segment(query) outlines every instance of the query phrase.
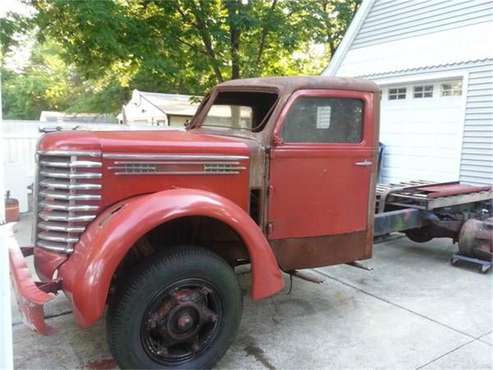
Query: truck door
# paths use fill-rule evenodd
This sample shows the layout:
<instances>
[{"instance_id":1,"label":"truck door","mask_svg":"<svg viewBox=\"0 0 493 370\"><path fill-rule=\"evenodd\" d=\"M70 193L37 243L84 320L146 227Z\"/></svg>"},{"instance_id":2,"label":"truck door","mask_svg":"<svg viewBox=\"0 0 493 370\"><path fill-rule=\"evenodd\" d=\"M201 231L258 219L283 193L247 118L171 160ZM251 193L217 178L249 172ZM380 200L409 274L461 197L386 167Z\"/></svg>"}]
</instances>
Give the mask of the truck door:
<instances>
[{"instance_id":1,"label":"truck door","mask_svg":"<svg viewBox=\"0 0 493 370\"><path fill-rule=\"evenodd\" d=\"M358 259L369 258L371 254L374 207L374 181L375 177L378 129L378 113L374 108L374 93L337 90L301 90L292 95L280 116L275 128L270 160L270 179L268 217L268 236L282 269L287 270L350 262Z\"/></svg>"}]
</instances>

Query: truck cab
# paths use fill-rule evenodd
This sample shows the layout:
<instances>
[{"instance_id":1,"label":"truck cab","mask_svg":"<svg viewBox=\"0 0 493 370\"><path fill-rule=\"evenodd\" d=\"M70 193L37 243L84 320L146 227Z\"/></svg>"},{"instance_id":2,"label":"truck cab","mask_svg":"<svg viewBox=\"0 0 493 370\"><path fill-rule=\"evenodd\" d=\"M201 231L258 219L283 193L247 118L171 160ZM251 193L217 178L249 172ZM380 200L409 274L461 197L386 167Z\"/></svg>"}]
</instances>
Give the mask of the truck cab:
<instances>
[{"instance_id":1,"label":"truck cab","mask_svg":"<svg viewBox=\"0 0 493 370\"><path fill-rule=\"evenodd\" d=\"M73 303L75 320L82 328L92 325L106 313L110 349L122 368L206 368L214 365L233 341L241 318L241 294L234 272L234 267L248 262L252 268L252 299L263 299L280 291L284 285L282 273L298 269L346 263L371 257L372 250L375 186L378 145L379 91L375 83L332 77L276 77L228 81L217 86L207 95L185 131L63 132L45 134L38 143L34 238L32 247L10 249L12 279L18 293L18 302L28 324L43 334L51 332L43 318L43 307L61 290ZM33 254L39 282L35 282L28 273L24 257Z\"/></svg>"},{"instance_id":2,"label":"truck cab","mask_svg":"<svg viewBox=\"0 0 493 370\"><path fill-rule=\"evenodd\" d=\"M265 234L280 266L284 271L349 262L371 257L373 208L378 142L378 112L379 91L375 84L347 79L316 77L302 78L267 78L230 81L218 86L204 102L191 124L190 131L241 138L250 148L249 200L248 212ZM233 112L226 123L222 124L212 116L218 107Z\"/></svg>"}]
</instances>

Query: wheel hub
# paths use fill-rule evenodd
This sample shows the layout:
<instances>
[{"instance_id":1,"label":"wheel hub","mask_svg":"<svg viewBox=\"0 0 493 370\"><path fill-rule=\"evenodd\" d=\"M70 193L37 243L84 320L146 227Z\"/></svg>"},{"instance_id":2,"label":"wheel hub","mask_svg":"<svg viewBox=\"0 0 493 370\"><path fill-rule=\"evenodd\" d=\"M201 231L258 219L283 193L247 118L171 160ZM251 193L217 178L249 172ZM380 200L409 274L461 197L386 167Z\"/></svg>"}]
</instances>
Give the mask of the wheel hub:
<instances>
[{"instance_id":1,"label":"wheel hub","mask_svg":"<svg viewBox=\"0 0 493 370\"><path fill-rule=\"evenodd\" d=\"M177 320L177 324L178 330L182 331L183 332L190 330L194 325L194 320L192 316L188 313L184 313L179 316Z\"/></svg>"},{"instance_id":2,"label":"wheel hub","mask_svg":"<svg viewBox=\"0 0 493 370\"><path fill-rule=\"evenodd\" d=\"M143 331L144 343L153 355L164 361L177 360L187 357L193 356L205 346L217 327L216 323L219 316L214 306L215 294L212 289L205 286L195 286L171 289L162 294L163 299L148 312L147 319L144 323Z\"/></svg>"},{"instance_id":3,"label":"wheel hub","mask_svg":"<svg viewBox=\"0 0 493 370\"><path fill-rule=\"evenodd\" d=\"M178 303L171 311L163 324L166 326L160 328L165 330L169 335L172 338L176 340L183 340L196 334L200 328L203 320L202 320L200 312L200 307L193 303L190 302L186 303Z\"/></svg>"}]
</instances>

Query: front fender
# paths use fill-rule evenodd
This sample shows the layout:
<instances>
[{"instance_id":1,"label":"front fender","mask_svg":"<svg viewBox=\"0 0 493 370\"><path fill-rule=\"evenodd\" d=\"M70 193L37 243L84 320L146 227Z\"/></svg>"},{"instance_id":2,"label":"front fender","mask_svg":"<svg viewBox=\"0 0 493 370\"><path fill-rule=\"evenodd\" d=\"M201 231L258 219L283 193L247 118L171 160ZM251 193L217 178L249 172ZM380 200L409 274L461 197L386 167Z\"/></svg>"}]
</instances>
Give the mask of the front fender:
<instances>
[{"instance_id":1,"label":"front fender","mask_svg":"<svg viewBox=\"0 0 493 370\"><path fill-rule=\"evenodd\" d=\"M265 298L274 294L281 290L284 284L281 273L270 246L260 229L246 212L233 202L223 197L206 191L191 189L173 189L129 199L111 207L94 220L83 235L70 258L59 268L65 293L71 298L74 308L74 314L79 325L86 327L91 325L100 318L104 311L112 278L118 266L129 250L142 236L159 225L174 219L190 216L204 216L216 219L228 225L240 235L248 250L252 267L252 284L251 295L254 300Z\"/></svg>"}]
</instances>

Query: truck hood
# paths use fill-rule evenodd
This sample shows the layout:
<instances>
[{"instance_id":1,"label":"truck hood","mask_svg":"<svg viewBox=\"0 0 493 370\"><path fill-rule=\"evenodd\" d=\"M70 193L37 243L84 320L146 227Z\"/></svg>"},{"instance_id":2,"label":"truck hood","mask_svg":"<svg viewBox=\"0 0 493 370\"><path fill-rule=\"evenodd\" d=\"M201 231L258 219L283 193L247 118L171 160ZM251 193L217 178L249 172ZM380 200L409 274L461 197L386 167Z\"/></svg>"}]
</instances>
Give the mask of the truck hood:
<instances>
[{"instance_id":1,"label":"truck hood","mask_svg":"<svg viewBox=\"0 0 493 370\"><path fill-rule=\"evenodd\" d=\"M222 196L234 202L244 209L248 209L250 169L257 166L250 166L251 159L258 156L260 146L252 139L218 135L191 130L183 131L70 131L50 133L42 137L37 148L41 152L54 152L67 151L85 157L78 152L96 152L101 153L102 172L99 209L101 210L124 199L143 194L149 194L175 188L185 188L205 190ZM238 167L238 171L223 169L228 165ZM221 162L209 158L217 155ZM185 161L189 154L194 160ZM171 160L177 155L182 159Z\"/></svg>"},{"instance_id":2,"label":"truck hood","mask_svg":"<svg viewBox=\"0 0 493 370\"><path fill-rule=\"evenodd\" d=\"M192 131L159 130L161 131L63 131L44 135L38 145L38 150L43 151L100 151L104 153L158 153L162 154L171 153L177 154L184 153L218 154L241 155L249 155L251 151L251 145L255 146L254 141L240 138L198 133Z\"/></svg>"}]
</instances>

